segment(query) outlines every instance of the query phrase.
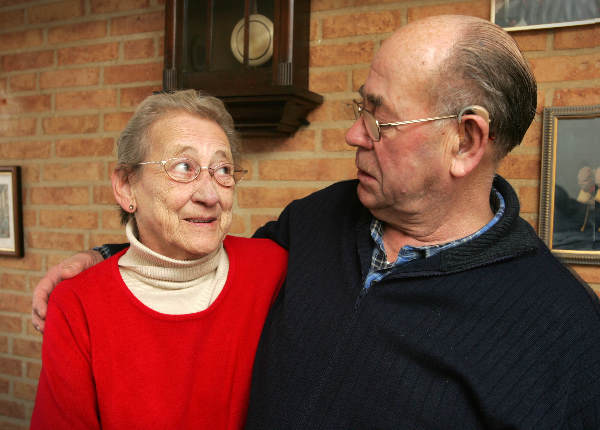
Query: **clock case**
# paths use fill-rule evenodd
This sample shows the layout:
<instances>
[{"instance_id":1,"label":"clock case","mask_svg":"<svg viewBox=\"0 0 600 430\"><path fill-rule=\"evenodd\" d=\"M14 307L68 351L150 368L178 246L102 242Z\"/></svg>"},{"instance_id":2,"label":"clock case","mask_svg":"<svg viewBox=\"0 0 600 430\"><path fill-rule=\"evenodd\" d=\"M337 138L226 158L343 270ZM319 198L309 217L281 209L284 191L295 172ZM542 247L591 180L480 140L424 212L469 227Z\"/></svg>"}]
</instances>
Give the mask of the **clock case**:
<instances>
[{"instance_id":1,"label":"clock case","mask_svg":"<svg viewBox=\"0 0 600 430\"><path fill-rule=\"evenodd\" d=\"M202 90L223 100L227 108L232 115L237 129L244 136L290 136L301 126L309 124L305 116L323 101L322 96L308 90L310 11L310 0L167 0L165 7L165 47L163 79L163 90L172 90L190 88ZM251 42L248 23L253 13L264 15L273 22L273 55L269 60L258 66L249 65L247 48ZM234 56L231 49L231 35L235 25L244 18L244 60L241 64Z\"/></svg>"}]
</instances>

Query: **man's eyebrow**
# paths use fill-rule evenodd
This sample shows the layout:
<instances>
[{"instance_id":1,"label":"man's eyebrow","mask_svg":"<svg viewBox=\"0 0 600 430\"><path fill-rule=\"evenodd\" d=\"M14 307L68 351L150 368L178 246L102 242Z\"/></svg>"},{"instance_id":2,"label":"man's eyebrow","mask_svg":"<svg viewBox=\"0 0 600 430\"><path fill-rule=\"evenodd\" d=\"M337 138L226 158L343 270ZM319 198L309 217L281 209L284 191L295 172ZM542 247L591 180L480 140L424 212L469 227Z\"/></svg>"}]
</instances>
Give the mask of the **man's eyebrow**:
<instances>
[{"instance_id":1,"label":"man's eyebrow","mask_svg":"<svg viewBox=\"0 0 600 430\"><path fill-rule=\"evenodd\" d=\"M364 85L361 85L358 91L362 98L367 100L369 103L375 107L380 107L383 103L383 98L380 96L372 94L365 94L364 89Z\"/></svg>"}]
</instances>

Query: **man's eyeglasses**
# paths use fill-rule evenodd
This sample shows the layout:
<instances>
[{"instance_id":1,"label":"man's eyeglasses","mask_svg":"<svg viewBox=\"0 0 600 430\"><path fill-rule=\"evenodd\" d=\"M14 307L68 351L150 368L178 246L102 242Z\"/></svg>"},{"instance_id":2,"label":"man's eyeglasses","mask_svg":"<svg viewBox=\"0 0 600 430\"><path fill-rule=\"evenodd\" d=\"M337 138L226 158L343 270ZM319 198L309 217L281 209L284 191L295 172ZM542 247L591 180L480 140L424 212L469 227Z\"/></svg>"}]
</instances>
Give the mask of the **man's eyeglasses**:
<instances>
[{"instance_id":1,"label":"man's eyeglasses","mask_svg":"<svg viewBox=\"0 0 600 430\"><path fill-rule=\"evenodd\" d=\"M137 165L156 164L161 164L164 170L169 177L177 182L187 183L192 181L198 177L202 170L207 170L213 179L222 186L231 187L240 181L247 170L238 167L230 163L219 163L209 166L200 166L195 160L188 158L171 158L166 160L141 162Z\"/></svg>"},{"instance_id":2,"label":"man's eyeglasses","mask_svg":"<svg viewBox=\"0 0 600 430\"><path fill-rule=\"evenodd\" d=\"M362 118L364 124L370 138L375 142L379 141L381 137L381 128L433 121L451 118L458 118L460 123L461 116L467 112L472 112L485 118L489 122L489 115L486 109L480 106L473 105L465 108L457 115L450 115L426 118L388 123L381 123L375 118L371 112L364 108L363 102L355 100L353 100L353 108L356 119Z\"/></svg>"}]
</instances>

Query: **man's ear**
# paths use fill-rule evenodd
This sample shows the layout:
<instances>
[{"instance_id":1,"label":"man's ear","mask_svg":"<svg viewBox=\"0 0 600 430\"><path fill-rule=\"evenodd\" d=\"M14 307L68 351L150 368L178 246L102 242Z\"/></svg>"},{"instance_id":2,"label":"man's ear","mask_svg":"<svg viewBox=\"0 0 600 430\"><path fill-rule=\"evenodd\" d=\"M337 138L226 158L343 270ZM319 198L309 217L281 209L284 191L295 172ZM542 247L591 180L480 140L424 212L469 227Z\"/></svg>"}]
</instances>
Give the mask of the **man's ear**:
<instances>
[{"instance_id":1,"label":"man's ear","mask_svg":"<svg viewBox=\"0 0 600 430\"><path fill-rule=\"evenodd\" d=\"M131 180L133 174L123 169L116 168L111 174L111 178L113 193L117 202L121 207L124 210L128 212L134 212L136 206L134 193L132 187Z\"/></svg>"},{"instance_id":2,"label":"man's ear","mask_svg":"<svg viewBox=\"0 0 600 430\"><path fill-rule=\"evenodd\" d=\"M451 174L456 177L463 177L467 175L471 172L478 166L486 152L490 143L489 137L489 116L484 108L477 106L473 106L464 109L459 115L459 120L458 129L459 137L458 148L453 155L451 167Z\"/></svg>"}]
</instances>

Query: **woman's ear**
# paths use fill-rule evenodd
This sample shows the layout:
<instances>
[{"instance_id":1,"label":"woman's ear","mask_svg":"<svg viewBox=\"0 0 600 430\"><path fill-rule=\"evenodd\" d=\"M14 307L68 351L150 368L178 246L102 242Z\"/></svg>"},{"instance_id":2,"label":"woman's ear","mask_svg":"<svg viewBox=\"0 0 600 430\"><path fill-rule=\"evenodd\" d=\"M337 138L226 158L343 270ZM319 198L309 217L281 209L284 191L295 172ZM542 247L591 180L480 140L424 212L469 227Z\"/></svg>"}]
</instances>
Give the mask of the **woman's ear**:
<instances>
[{"instance_id":1,"label":"woman's ear","mask_svg":"<svg viewBox=\"0 0 600 430\"><path fill-rule=\"evenodd\" d=\"M121 168L116 168L112 173L111 178L113 193L117 202L124 211L131 213L135 212L136 206L134 192L131 184L132 174L131 172Z\"/></svg>"},{"instance_id":2,"label":"woman's ear","mask_svg":"<svg viewBox=\"0 0 600 430\"><path fill-rule=\"evenodd\" d=\"M489 122L487 112L482 108L485 113L479 112L475 109L471 110L467 108L459 115L458 131L459 135L458 150L453 154L453 158L451 166L451 174L456 177L464 177L474 170L480 163L488 148L490 142L489 137Z\"/></svg>"}]
</instances>

